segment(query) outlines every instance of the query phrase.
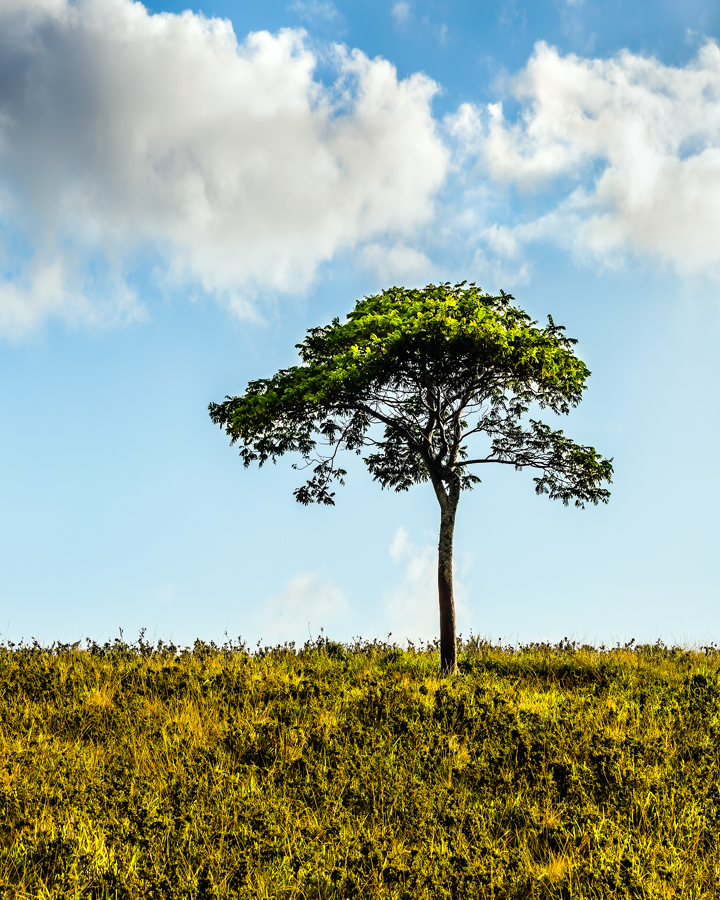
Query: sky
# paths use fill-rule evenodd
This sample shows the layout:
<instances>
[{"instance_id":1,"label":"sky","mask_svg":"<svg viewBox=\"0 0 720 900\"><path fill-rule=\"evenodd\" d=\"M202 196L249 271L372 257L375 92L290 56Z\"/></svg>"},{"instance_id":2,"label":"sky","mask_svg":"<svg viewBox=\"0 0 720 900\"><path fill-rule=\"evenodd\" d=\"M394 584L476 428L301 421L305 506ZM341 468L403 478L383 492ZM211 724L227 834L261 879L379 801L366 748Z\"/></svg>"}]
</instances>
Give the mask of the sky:
<instances>
[{"instance_id":1,"label":"sky","mask_svg":"<svg viewBox=\"0 0 720 900\"><path fill-rule=\"evenodd\" d=\"M354 457L334 508L301 507L291 494L301 481L290 460L247 471L207 412L207 404L297 361L295 346L308 329L348 313L357 300L391 286L468 280L493 293L504 288L536 319L563 323L592 372L582 404L560 423L567 435L615 460L610 504L578 510L535 496L531 471L491 471L461 500L454 543L458 631L508 643L571 639L596 645L630 641L703 646L720 640L720 480L715 449L720 442L720 7L710 0L567 0L482 2L407 0L168 3L146 6L126 0L0 0L0 641L112 640L120 632L180 643L241 637L252 646L327 637L432 641L437 635L436 545L440 511L429 484L400 495L381 490Z\"/></svg>"}]
</instances>

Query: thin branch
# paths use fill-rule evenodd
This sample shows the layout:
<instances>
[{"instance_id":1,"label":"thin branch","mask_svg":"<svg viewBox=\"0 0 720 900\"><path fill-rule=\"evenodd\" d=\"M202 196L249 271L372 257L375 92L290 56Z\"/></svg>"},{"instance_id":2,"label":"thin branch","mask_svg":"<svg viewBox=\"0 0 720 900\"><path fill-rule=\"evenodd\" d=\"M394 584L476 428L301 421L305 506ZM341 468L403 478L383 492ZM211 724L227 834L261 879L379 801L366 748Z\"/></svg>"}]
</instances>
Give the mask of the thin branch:
<instances>
[{"instance_id":1,"label":"thin branch","mask_svg":"<svg viewBox=\"0 0 720 900\"><path fill-rule=\"evenodd\" d=\"M460 465L464 467L470 465L488 463L495 463L513 465L517 465L514 461L501 459L499 458L488 457L483 459L465 460L461 461ZM527 462L520 464L530 466L535 465L532 463Z\"/></svg>"}]
</instances>

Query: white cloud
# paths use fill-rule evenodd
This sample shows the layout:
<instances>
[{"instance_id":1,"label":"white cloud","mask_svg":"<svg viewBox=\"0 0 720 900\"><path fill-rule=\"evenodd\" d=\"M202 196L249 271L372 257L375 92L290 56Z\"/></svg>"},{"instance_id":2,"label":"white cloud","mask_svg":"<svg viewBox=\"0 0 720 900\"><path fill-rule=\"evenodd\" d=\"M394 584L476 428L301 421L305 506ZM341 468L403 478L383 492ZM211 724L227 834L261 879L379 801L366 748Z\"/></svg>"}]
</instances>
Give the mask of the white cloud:
<instances>
[{"instance_id":1,"label":"white cloud","mask_svg":"<svg viewBox=\"0 0 720 900\"><path fill-rule=\"evenodd\" d=\"M323 627L326 636L333 637L333 629L341 628L349 612L349 606L344 593L330 581L323 578L321 570L312 572L295 574L288 582L280 595L271 598L261 615L259 630L263 642L273 644L294 641L301 646L309 637L316 638Z\"/></svg>"},{"instance_id":2,"label":"white cloud","mask_svg":"<svg viewBox=\"0 0 720 900\"><path fill-rule=\"evenodd\" d=\"M483 289L495 294L502 290L513 289L520 285L524 285L530 282L532 271L532 264L526 260L508 260L492 253L487 253L485 249L481 247L474 252L471 268L474 277L479 282Z\"/></svg>"},{"instance_id":3,"label":"white cloud","mask_svg":"<svg viewBox=\"0 0 720 900\"><path fill-rule=\"evenodd\" d=\"M391 63L336 46L321 51L336 80L328 86L314 75L319 59L302 30L253 33L238 43L230 23L190 13L153 15L132 0L0 0L0 336L20 336L51 317L99 325L135 319L144 313L130 286L137 266L151 263L163 287L188 287L213 295L239 316L257 315L255 296L307 290L322 263L347 250L383 281L420 281L434 274L430 248L461 250L482 285L513 286L531 277L523 249L530 241L553 240L578 255L619 266L628 253L660 259L682 272L720 275L720 49L710 42L682 69L626 52L612 59L584 59L538 44L526 67L509 84L522 112L511 120L500 102L480 108L466 103L439 128L430 108L438 85L420 73L400 81ZM533 216L508 214L507 186L531 192L544 213ZM301 9L330 16L335 7L322 0L307 0ZM410 0L400 0L390 7L398 23L413 14ZM447 183L451 187L437 209L438 191Z\"/></svg>"},{"instance_id":4,"label":"white cloud","mask_svg":"<svg viewBox=\"0 0 720 900\"><path fill-rule=\"evenodd\" d=\"M380 630L392 631L392 641L399 643L421 640L435 640L439 631L439 618L437 572L437 548L434 544L417 545L410 538L404 528L399 528L390 547L390 555L395 564L404 568L401 582L386 594L383 625ZM453 574L456 614L456 621L467 619L466 589L461 578L465 569L455 561Z\"/></svg>"},{"instance_id":5,"label":"white cloud","mask_svg":"<svg viewBox=\"0 0 720 900\"><path fill-rule=\"evenodd\" d=\"M290 9L297 13L300 17L308 21L316 19L323 19L327 21L331 21L339 18L339 12L332 2L322 2L322 0L298 0L290 5Z\"/></svg>"},{"instance_id":6,"label":"white cloud","mask_svg":"<svg viewBox=\"0 0 720 900\"><path fill-rule=\"evenodd\" d=\"M407 640L433 640L438 634L439 621L437 575L437 548L431 545L418 546L411 541L406 531L400 527L397 532L390 549L391 558L396 565L404 565L402 582L386 595L385 612L388 630L392 632L393 640L400 642Z\"/></svg>"},{"instance_id":7,"label":"white cloud","mask_svg":"<svg viewBox=\"0 0 720 900\"><path fill-rule=\"evenodd\" d=\"M392 7L392 14L397 24L401 25L407 22L410 16L412 7L408 0L397 0Z\"/></svg>"},{"instance_id":8,"label":"white cloud","mask_svg":"<svg viewBox=\"0 0 720 900\"><path fill-rule=\"evenodd\" d=\"M713 43L704 44L696 58L683 68L665 66L657 60L625 52L610 60L562 56L554 49L540 42L524 70L512 81L512 92L522 105L517 121L507 120L500 102L481 109L465 103L447 122L461 149L460 158L466 167L474 154L480 157L485 171L493 180L533 191L553 190L556 200L547 215L486 237L496 243L495 251L517 255L517 242L550 238L582 255L589 254L611 265L620 263L627 251L660 259L682 272L720 272L720 49Z\"/></svg>"},{"instance_id":9,"label":"white cloud","mask_svg":"<svg viewBox=\"0 0 720 900\"><path fill-rule=\"evenodd\" d=\"M422 252L401 243L397 243L392 246L385 246L381 244L371 244L364 247L361 256L362 264L369 270L375 273L383 283L388 283L396 279L417 281L421 280L428 275L432 268L432 264L429 258Z\"/></svg>"},{"instance_id":10,"label":"white cloud","mask_svg":"<svg viewBox=\"0 0 720 900\"><path fill-rule=\"evenodd\" d=\"M122 279L111 274L105 279L101 290L95 294L91 278L78 279L66 260L59 254L39 254L19 277L0 279L0 335L13 339L19 338L31 331L47 318L59 315L69 322L95 326L122 323L144 318L145 314L134 293Z\"/></svg>"},{"instance_id":11,"label":"white cloud","mask_svg":"<svg viewBox=\"0 0 720 900\"><path fill-rule=\"evenodd\" d=\"M128 305L129 290L122 287L138 254L152 250L171 285L193 284L246 312L256 291L298 292L310 285L318 266L339 251L385 236L392 248L433 216L434 196L446 177L450 154L437 132L430 106L438 86L421 73L399 81L391 63L335 46L328 52L337 80L327 87L313 77L317 60L302 31L258 32L238 43L229 20L209 20L193 13L152 15L139 3L123 0L0 0L0 241L25 243L25 271L0 267L0 320L17 333L50 315L93 320L117 317ZM89 282L104 268L118 288L119 301L103 310L92 298L103 293ZM56 275L55 287L32 272L46 266Z\"/></svg>"}]
</instances>

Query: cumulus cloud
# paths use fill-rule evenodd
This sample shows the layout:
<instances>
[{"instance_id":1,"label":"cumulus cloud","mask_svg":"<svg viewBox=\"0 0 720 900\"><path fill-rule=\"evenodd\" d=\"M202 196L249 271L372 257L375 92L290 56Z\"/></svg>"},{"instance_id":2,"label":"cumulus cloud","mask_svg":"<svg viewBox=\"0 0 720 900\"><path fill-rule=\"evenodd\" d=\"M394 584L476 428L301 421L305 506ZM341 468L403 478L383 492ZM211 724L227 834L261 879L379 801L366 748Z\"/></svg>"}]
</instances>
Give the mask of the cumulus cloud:
<instances>
[{"instance_id":1,"label":"cumulus cloud","mask_svg":"<svg viewBox=\"0 0 720 900\"><path fill-rule=\"evenodd\" d=\"M259 626L263 640L272 643L294 641L301 646L310 636L317 637L321 628L332 637L334 627L341 626L349 611L349 605L343 592L322 575L322 570L296 574L289 580L281 593L271 599L263 612Z\"/></svg>"},{"instance_id":2,"label":"cumulus cloud","mask_svg":"<svg viewBox=\"0 0 720 900\"><path fill-rule=\"evenodd\" d=\"M463 105L440 125L432 116L432 100L439 87L422 73L400 80L392 63L337 46L318 49L301 30L253 33L238 41L230 22L191 13L154 15L133 0L0 0L0 336L20 336L51 317L97 325L130 320L145 314L132 288L135 272L151 266L162 286L212 294L242 317L256 314L256 295L306 291L321 265L342 252L386 283L434 278L433 252L461 252L483 287L510 287L531 278L524 247L531 241L552 240L580 255L618 266L628 253L662 260L682 272L720 275L720 49L708 42L684 68L626 52L611 59L583 59L538 43L526 67L508 84L521 113L510 117L502 104ZM508 215L507 187L530 193L541 214ZM297 0L296 9L332 16L332 2ZM390 9L399 23L412 13L412 3L398 0ZM320 63L331 80L322 82L316 72Z\"/></svg>"},{"instance_id":3,"label":"cumulus cloud","mask_svg":"<svg viewBox=\"0 0 720 900\"><path fill-rule=\"evenodd\" d=\"M508 119L500 102L480 108L466 103L447 121L466 165L474 155L480 158L485 173L497 184L505 183L536 193L550 190L554 199L545 215L479 236L494 244L494 252L516 257L518 243L547 238L612 265L621 262L627 251L663 260L682 272L720 273L720 48L708 42L685 68L666 66L656 59L625 52L612 59L584 59L573 55L563 56L543 42L538 44L525 69L511 81L511 92L522 108L517 120Z\"/></svg>"},{"instance_id":4,"label":"cumulus cloud","mask_svg":"<svg viewBox=\"0 0 720 900\"><path fill-rule=\"evenodd\" d=\"M142 4L125 0L0 0L0 239L5 241L5 259L0 258L0 329L21 332L49 315L94 319L138 314L126 277L141 254L152 253L169 284L193 284L245 312L256 289L295 293L309 286L320 264L338 252L375 239L395 245L432 217L434 197L446 177L450 153L438 133L430 106L438 85L421 73L399 80L392 64L335 46L323 61L334 67L334 82L326 86L315 75L318 58L301 30L252 33L239 43L229 22L191 13L151 15ZM104 271L113 290L95 290L92 282ZM9 245L22 244L24 252L8 265ZM110 299L103 308L95 302L98 294Z\"/></svg>"}]
</instances>

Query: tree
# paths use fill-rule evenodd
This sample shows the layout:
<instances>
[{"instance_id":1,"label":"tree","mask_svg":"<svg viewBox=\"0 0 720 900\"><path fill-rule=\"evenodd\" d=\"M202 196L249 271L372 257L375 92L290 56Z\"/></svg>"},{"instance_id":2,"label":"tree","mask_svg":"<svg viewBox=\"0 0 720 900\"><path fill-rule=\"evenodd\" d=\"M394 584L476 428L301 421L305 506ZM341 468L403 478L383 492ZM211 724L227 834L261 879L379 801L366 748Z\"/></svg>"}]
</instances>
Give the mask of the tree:
<instances>
[{"instance_id":1,"label":"tree","mask_svg":"<svg viewBox=\"0 0 720 900\"><path fill-rule=\"evenodd\" d=\"M455 519L461 493L478 483L477 467L493 463L540 470L534 479L536 492L578 506L607 501L610 493L602 484L611 481L612 461L601 458L592 447L576 444L562 433L532 418L522 424L532 405L563 415L580 402L590 371L574 353L572 341L552 319L542 328L514 303L512 295L491 296L465 282L452 286L446 283L415 290L395 287L359 301L342 324L337 317L330 325L311 329L299 348L301 364L279 371L274 377L250 382L244 395L209 405L211 419L225 429L232 443L239 442L245 468L256 461L260 466L289 452L299 453L311 477L293 493L300 503L334 504L333 481L343 484L346 473L335 461L340 450L356 451L380 486L400 491L430 480L440 507L438 570L441 669L447 674L456 671L456 638L452 566Z\"/></svg>"}]
</instances>

